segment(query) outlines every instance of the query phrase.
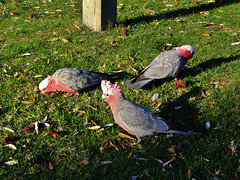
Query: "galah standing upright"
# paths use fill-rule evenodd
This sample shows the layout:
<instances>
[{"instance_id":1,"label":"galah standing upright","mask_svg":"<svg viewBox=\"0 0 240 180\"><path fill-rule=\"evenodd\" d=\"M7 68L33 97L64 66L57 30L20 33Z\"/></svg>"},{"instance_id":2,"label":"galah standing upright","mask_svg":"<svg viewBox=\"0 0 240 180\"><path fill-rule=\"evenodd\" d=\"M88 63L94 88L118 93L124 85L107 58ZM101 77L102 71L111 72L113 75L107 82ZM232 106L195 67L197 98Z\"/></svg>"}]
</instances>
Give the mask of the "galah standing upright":
<instances>
[{"instance_id":1,"label":"galah standing upright","mask_svg":"<svg viewBox=\"0 0 240 180\"><path fill-rule=\"evenodd\" d=\"M166 51L159 55L143 70L139 73L139 75L132 79L124 83L131 88L136 90L141 88L150 82L155 79L162 79L172 77L176 77L185 65L187 61L188 60L194 56L195 50L193 46L189 45L184 45L175 50Z\"/></svg>"},{"instance_id":2,"label":"galah standing upright","mask_svg":"<svg viewBox=\"0 0 240 180\"><path fill-rule=\"evenodd\" d=\"M190 135L194 134L190 131L180 129L166 121L162 118L156 116L152 113L146 108L127 99L125 97L122 91L118 85L113 85L108 81L104 80L101 84L101 87L103 91L102 97L109 105L113 114L115 122L119 125L130 134L134 135L138 138L138 142L140 142L142 136L150 135L154 135L158 133L174 133L186 135Z\"/></svg>"},{"instance_id":3,"label":"galah standing upright","mask_svg":"<svg viewBox=\"0 0 240 180\"><path fill-rule=\"evenodd\" d=\"M71 68L62 68L64 69L59 69L51 76L47 78L40 82L39 86L39 90L44 93L55 92L66 92L79 93L80 90L100 84L101 84L101 80L110 80L116 78L120 77L118 76L123 72L118 72L110 74L93 72L81 69Z\"/></svg>"}]
</instances>

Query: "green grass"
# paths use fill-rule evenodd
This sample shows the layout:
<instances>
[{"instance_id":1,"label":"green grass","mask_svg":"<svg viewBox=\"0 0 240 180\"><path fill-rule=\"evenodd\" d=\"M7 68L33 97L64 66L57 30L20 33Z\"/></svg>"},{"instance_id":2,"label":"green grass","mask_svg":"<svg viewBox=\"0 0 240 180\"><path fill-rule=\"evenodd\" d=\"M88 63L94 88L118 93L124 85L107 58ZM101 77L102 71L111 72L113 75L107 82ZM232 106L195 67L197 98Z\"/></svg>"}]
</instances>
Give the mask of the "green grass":
<instances>
[{"instance_id":1,"label":"green grass","mask_svg":"<svg viewBox=\"0 0 240 180\"><path fill-rule=\"evenodd\" d=\"M240 59L239 45L230 45L239 41L240 2L236 0L229 0L222 4L210 3L204 0L182 0L156 1L118 0L118 25L108 27L106 31L95 33L82 25L82 1L21 1L17 2L5 0L1 1L0 16L0 62L1 66L0 85L0 119L1 127L7 127L15 130L15 134L0 129L0 163L6 162L10 156L19 160L19 164L11 166L1 166L0 176L6 179L130 179L134 176L144 179L187 179L189 169L194 179L211 179L213 174L219 172L217 176L221 179L239 179L240 175L237 171L239 165L240 129L239 113L240 107L240 94L239 81L240 67L239 63ZM117 125L106 128L101 132L86 129L94 124L91 120L99 125L105 125L113 122L113 117L108 104L101 99L102 92L100 87L82 92L79 97L66 93L54 93L43 95L36 88L42 79L54 73L58 68L74 67L101 72L110 72L116 70L122 70L130 74L118 81L127 98L145 106L153 112L162 117L183 123L190 130L201 133L190 137L178 135L162 135L156 139L150 136L143 138L142 146L130 144L134 141L116 136L121 132L127 133ZM189 81L189 86L185 88L178 88L173 85L174 81L170 80L159 86L155 83L151 88L141 90L137 93L122 84L136 73L131 68L140 70L147 66L156 56L164 50L185 44L192 44L196 49L196 53L181 73L179 77ZM51 126L39 132L25 133L22 129L36 121L40 121L47 115L47 121ZM18 148L14 151L4 147L3 138L12 135L19 137L13 144ZM173 152L177 154L176 159L163 169L161 165L151 157L167 162L171 159ZM163 103L160 109L156 112L156 103L151 101L153 93L159 93L158 101ZM53 129L59 133L59 137L55 138L46 134ZM229 147L232 141L237 149L234 155ZM112 161L112 164L98 166L100 161ZM128 34L124 38L120 38L123 29L128 29ZM205 127L205 122L210 122L211 126L209 132ZM109 138L117 148L103 141ZM135 159L135 157L146 158L150 160L143 161ZM173 110L177 106L183 106L180 110ZM49 170L49 163L53 165L53 171ZM35 13L31 20L28 15ZM130 56L135 57L134 61L130 61ZM21 56L29 52L31 56ZM213 129L219 124L221 129ZM76 8L79 12L70 12ZM37 79L36 75L44 75ZM67 39L67 43L61 39ZM11 14L16 11L16 15Z\"/></svg>"}]
</instances>

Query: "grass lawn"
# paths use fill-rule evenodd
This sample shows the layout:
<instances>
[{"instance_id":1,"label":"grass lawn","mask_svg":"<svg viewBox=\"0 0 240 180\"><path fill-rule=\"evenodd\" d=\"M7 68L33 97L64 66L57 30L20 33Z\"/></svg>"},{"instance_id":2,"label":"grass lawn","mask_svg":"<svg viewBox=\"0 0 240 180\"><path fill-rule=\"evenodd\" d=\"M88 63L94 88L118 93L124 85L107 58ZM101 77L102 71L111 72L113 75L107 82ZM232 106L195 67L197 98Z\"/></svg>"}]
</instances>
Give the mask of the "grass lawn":
<instances>
[{"instance_id":1,"label":"grass lawn","mask_svg":"<svg viewBox=\"0 0 240 180\"><path fill-rule=\"evenodd\" d=\"M91 31L82 24L82 1L52 0L32 1L14 0L1 0L0 5L0 112L0 177L7 179L133 179L207 179L215 178L220 179L240 179L240 121L239 117L240 103L240 90L239 86L240 66L240 44L235 43L240 41L240 2L236 0L229 0L219 4L205 0L170 0L166 1L154 0L118 0L117 17L118 24L114 26L109 26L105 31L97 33ZM141 144L136 145L134 140L119 136L120 133L128 134L116 124L112 126L93 130L88 128L98 125L103 126L114 122L109 105L101 99L102 91L100 87L95 88L84 91L77 97L70 93L59 93L41 94L37 86L43 79L52 74L59 68L75 68L100 72L111 72L120 69L128 74L122 78L117 80L127 98L146 107L160 116L185 125L188 129L198 133L191 137L176 135L163 134L156 138L150 136L144 137ZM149 87L136 91L124 86L124 82L133 77L163 51L172 49L189 43L194 46L196 50L194 57L188 61L187 66L181 72L179 78L186 80L189 85L184 88L175 87L174 80L167 81L160 85L156 81ZM35 130L25 133L24 128L36 122L40 122L44 119L51 127L39 129L38 135ZM7 166L3 165L11 157L17 159L19 164ZM19 138L11 142L5 142L10 135ZM11 143L16 146L16 150L10 149L4 146ZM152 98L154 93L159 93L158 97L153 103ZM205 126L208 121L210 125L209 131ZM9 132L6 128L12 129L15 133ZM57 133L49 134L54 129Z\"/></svg>"}]
</instances>

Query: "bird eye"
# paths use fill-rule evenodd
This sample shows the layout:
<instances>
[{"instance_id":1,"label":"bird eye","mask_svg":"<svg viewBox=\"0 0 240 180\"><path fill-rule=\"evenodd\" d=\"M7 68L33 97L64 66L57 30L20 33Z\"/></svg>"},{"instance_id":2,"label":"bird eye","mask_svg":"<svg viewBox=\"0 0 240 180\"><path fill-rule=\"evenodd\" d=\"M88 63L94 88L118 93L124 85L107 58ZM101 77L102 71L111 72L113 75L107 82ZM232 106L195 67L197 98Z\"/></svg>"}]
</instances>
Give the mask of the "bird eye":
<instances>
[{"instance_id":1,"label":"bird eye","mask_svg":"<svg viewBox=\"0 0 240 180\"><path fill-rule=\"evenodd\" d=\"M109 94L106 94L106 96L109 96Z\"/></svg>"}]
</instances>

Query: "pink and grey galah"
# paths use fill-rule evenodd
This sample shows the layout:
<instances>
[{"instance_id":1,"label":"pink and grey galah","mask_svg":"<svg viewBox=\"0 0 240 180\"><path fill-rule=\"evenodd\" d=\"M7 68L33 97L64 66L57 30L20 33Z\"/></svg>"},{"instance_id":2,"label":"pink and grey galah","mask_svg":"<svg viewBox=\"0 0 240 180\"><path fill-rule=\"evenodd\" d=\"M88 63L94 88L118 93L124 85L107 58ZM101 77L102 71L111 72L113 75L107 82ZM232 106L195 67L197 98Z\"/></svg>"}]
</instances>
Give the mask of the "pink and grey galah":
<instances>
[{"instance_id":1,"label":"pink and grey galah","mask_svg":"<svg viewBox=\"0 0 240 180\"><path fill-rule=\"evenodd\" d=\"M104 73L98 73L76 68L62 68L64 69L59 69L51 76L47 78L40 82L39 86L39 90L44 93L55 92L65 92L78 93L82 90L91 87L98 85L100 85L102 80L109 80L114 79L119 77L119 74L123 73L122 72L118 72L110 74Z\"/></svg>"},{"instance_id":2,"label":"pink and grey galah","mask_svg":"<svg viewBox=\"0 0 240 180\"><path fill-rule=\"evenodd\" d=\"M116 123L129 133L136 136L138 138L138 142L141 142L141 136L154 135L158 133L174 133L186 135L191 136L193 132L183 129L173 125L166 121L162 118L155 115L149 110L141 105L135 103L125 98L124 94L121 89L117 84L113 85L108 81L105 80L101 82L101 86L103 93L102 97L109 105L113 114L114 119Z\"/></svg>"},{"instance_id":3,"label":"pink and grey galah","mask_svg":"<svg viewBox=\"0 0 240 180\"><path fill-rule=\"evenodd\" d=\"M166 51L161 54L158 55L151 63L134 78L129 80L124 83L131 88L136 90L141 88L150 82L155 79L162 79L166 78L175 77L176 78L178 74L182 69L184 67L188 60L192 58L195 52L194 46L190 45L184 45L175 50Z\"/></svg>"}]
</instances>

